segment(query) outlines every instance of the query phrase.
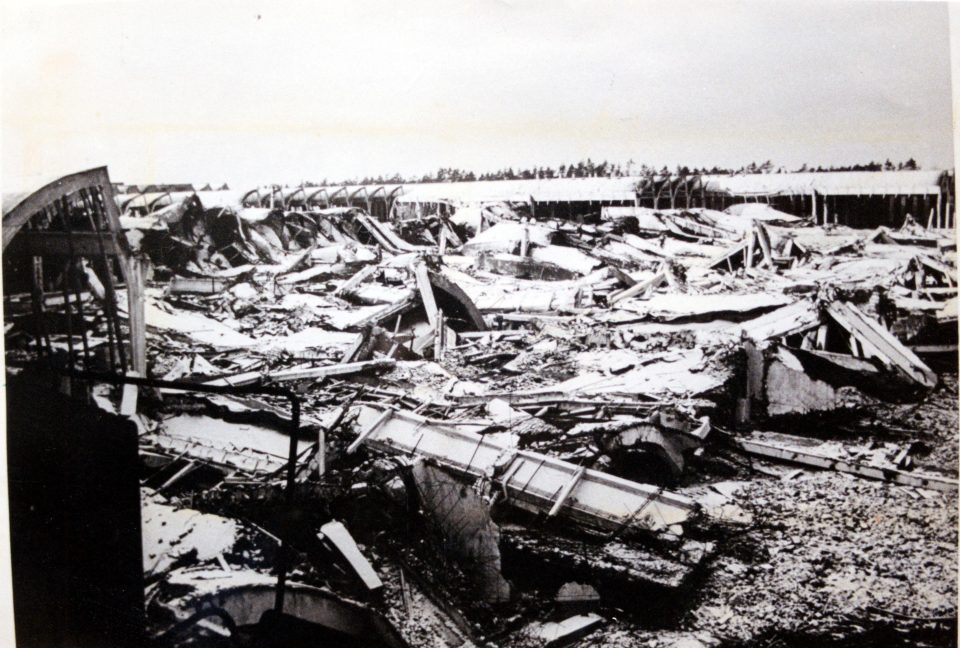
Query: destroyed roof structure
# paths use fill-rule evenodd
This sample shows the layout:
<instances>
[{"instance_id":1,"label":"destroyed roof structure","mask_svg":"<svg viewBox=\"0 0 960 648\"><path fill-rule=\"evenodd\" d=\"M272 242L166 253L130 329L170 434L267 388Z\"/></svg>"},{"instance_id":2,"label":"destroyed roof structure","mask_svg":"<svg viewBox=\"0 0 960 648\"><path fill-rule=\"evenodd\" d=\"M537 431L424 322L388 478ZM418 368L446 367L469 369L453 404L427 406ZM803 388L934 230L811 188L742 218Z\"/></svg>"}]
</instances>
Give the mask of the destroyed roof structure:
<instances>
[{"instance_id":1,"label":"destroyed roof structure","mask_svg":"<svg viewBox=\"0 0 960 648\"><path fill-rule=\"evenodd\" d=\"M365 646L756 645L789 635L799 644L853 637L866 646L894 638L931 646L957 634L957 274L952 185L940 173L908 172L609 178L463 183L115 193L105 168L68 176L4 205L4 307L11 455L14 556L25 566L13 585L65 600L76 632L116 639L117 625L68 596L43 561L67 551L57 570L84 581L90 605L129 605L121 624L138 645L348 645ZM30 509L69 511L46 522ZM42 478L56 486L42 492L25 486ZM96 569L113 551L116 570ZM109 491L117 506L96 505Z\"/></svg>"},{"instance_id":2,"label":"destroyed roof structure","mask_svg":"<svg viewBox=\"0 0 960 648\"><path fill-rule=\"evenodd\" d=\"M109 352L109 366L112 371L146 373L144 312L135 305L141 302L142 267L130 253L130 247L122 228L106 168L96 168L54 180L33 193L3 201L3 232L5 317L21 316L8 306L15 301L26 305L27 297L32 303L32 316L29 320L30 337L39 354L52 358L64 345L68 350L66 360L71 369L79 359L74 354L74 342L82 343L83 362L89 366L99 354L96 347L104 344ZM108 322L103 331L104 337L92 340L88 336L89 323L84 314L84 301L92 296L101 301ZM51 335L49 318L64 319L67 336ZM117 288L120 283L126 283L126 305L121 301ZM6 350L16 348L8 337ZM74 339L74 321L79 337Z\"/></svg>"}]
</instances>

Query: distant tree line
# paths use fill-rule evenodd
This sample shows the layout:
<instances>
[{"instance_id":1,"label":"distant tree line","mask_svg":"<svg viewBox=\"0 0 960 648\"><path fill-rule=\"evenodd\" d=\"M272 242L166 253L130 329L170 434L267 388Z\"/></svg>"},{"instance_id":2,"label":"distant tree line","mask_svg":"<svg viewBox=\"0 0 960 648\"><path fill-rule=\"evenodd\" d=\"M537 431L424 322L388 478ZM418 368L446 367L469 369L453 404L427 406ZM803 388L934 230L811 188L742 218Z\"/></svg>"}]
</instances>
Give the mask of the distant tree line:
<instances>
[{"instance_id":1,"label":"distant tree line","mask_svg":"<svg viewBox=\"0 0 960 648\"><path fill-rule=\"evenodd\" d=\"M777 166L770 160L760 163L752 162L737 169L716 166L699 168L679 165L673 170L665 166L659 169L643 164L638 164L631 160L623 164L604 161L596 163L589 158L583 161L551 167L546 166L523 168L509 167L491 172L480 173L449 167L441 167L435 172L422 175L404 176L398 173L388 176L367 176L336 181L327 179L317 182L305 182L304 186L312 187L327 186L380 184L406 184L444 182L513 180L534 179L641 176L650 174L683 176L701 174L729 175L740 174L806 172L879 171L908 170L918 170L919 166L913 157L904 162L893 163L889 158L884 163L872 161L867 163L841 166L814 166L804 163L800 168L789 170L782 166Z\"/></svg>"}]
</instances>

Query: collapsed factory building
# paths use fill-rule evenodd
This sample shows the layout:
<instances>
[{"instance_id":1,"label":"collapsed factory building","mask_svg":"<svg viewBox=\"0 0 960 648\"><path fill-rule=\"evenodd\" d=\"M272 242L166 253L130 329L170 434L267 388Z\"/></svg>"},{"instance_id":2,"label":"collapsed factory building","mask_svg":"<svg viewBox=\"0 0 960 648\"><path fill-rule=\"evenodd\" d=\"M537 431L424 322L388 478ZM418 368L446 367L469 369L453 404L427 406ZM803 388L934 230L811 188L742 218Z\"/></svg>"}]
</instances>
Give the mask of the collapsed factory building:
<instances>
[{"instance_id":1,"label":"collapsed factory building","mask_svg":"<svg viewBox=\"0 0 960 648\"><path fill-rule=\"evenodd\" d=\"M917 171L704 175L226 189L155 185L126 191L101 167L54 180L29 194L3 197L3 262L8 464L17 645L298 646L480 646L955 645L957 629L957 281L954 172Z\"/></svg>"}]
</instances>

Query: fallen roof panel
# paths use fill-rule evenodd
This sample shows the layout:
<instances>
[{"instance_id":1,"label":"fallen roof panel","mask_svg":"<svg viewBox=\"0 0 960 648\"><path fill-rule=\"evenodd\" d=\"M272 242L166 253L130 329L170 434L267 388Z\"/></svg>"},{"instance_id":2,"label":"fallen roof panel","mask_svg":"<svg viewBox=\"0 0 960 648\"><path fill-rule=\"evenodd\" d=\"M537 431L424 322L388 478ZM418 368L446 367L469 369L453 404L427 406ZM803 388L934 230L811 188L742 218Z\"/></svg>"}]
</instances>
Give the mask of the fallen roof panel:
<instances>
[{"instance_id":1,"label":"fallen roof panel","mask_svg":"<svg viewBox=\"0 0 960 648\"><path fill-rule=\"evenodd\" d=\"M923 386L929 388L935 387L937 383L937 376L925 363L878 322L867 316L854 306L845 302L835 301L827 305L827 312L835 322L848 331L858 341L867 357L876 357L886 364L895 366Z\"/></svg>"},{"instance_id":2,"label":"fallen roof panel","mask_svg":"<svg viewBox=\"0 0 960 648\"><path fill-rule=\"evenodd\" d=\"M592 526L613 530L622 530L631 526L647 530L676 532L697 508L692 499L650 485L634 482L542 454L509 447L506 442L459 429L453 425L436 423L415 414L389 409L381 410L368 405L358 408L357 424L362 431L350 448L351 452L364 442L381 450L426 457L457 473L473 478L498 475L494 480L515 506L540 513L554 512Z\"/></svg>"}]
</instances>

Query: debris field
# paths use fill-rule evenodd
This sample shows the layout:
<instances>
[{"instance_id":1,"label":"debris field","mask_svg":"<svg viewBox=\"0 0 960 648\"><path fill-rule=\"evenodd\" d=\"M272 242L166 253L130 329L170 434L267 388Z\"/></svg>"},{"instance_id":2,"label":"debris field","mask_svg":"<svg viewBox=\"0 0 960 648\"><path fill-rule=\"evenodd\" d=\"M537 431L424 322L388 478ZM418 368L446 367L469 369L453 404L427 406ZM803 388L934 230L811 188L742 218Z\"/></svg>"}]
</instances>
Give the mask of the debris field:
<instances>
[{"instance_id":1,"label":"debris field","mask_svg":"<svg viewBox=\"0 0 960 648\"><path fill-rule=\"evenodd\" d=\"M578 219L553 219L511 202L465 204L431 213L398 208L376 217L355 206L301 209L206 205L194 194L156 212L119 218L132 255L143 259L147 379L133 403L123 385L98 384L93 397L101 408L133 419L139 432L145 598L148 633L184 646L259 645L247 632L284 590L284 612L352 636L356 645L484 646L957 645L957 246L952 231L927 229L908 218L903 227L866 230L812 222L759 203L714 209L607 208ZM82 344L103 359L115 333L98 274L88 267L78 298L90 317ZM7 296L7 356L14 361L35 343L29 325L29 297ZM208 604L231 618L211 615L184 632L172 631ZM47 341L61 354L80 352L72 331ZM127 327L132 304L117 293L119 325Z\"/></svg>"}]
</instances>

